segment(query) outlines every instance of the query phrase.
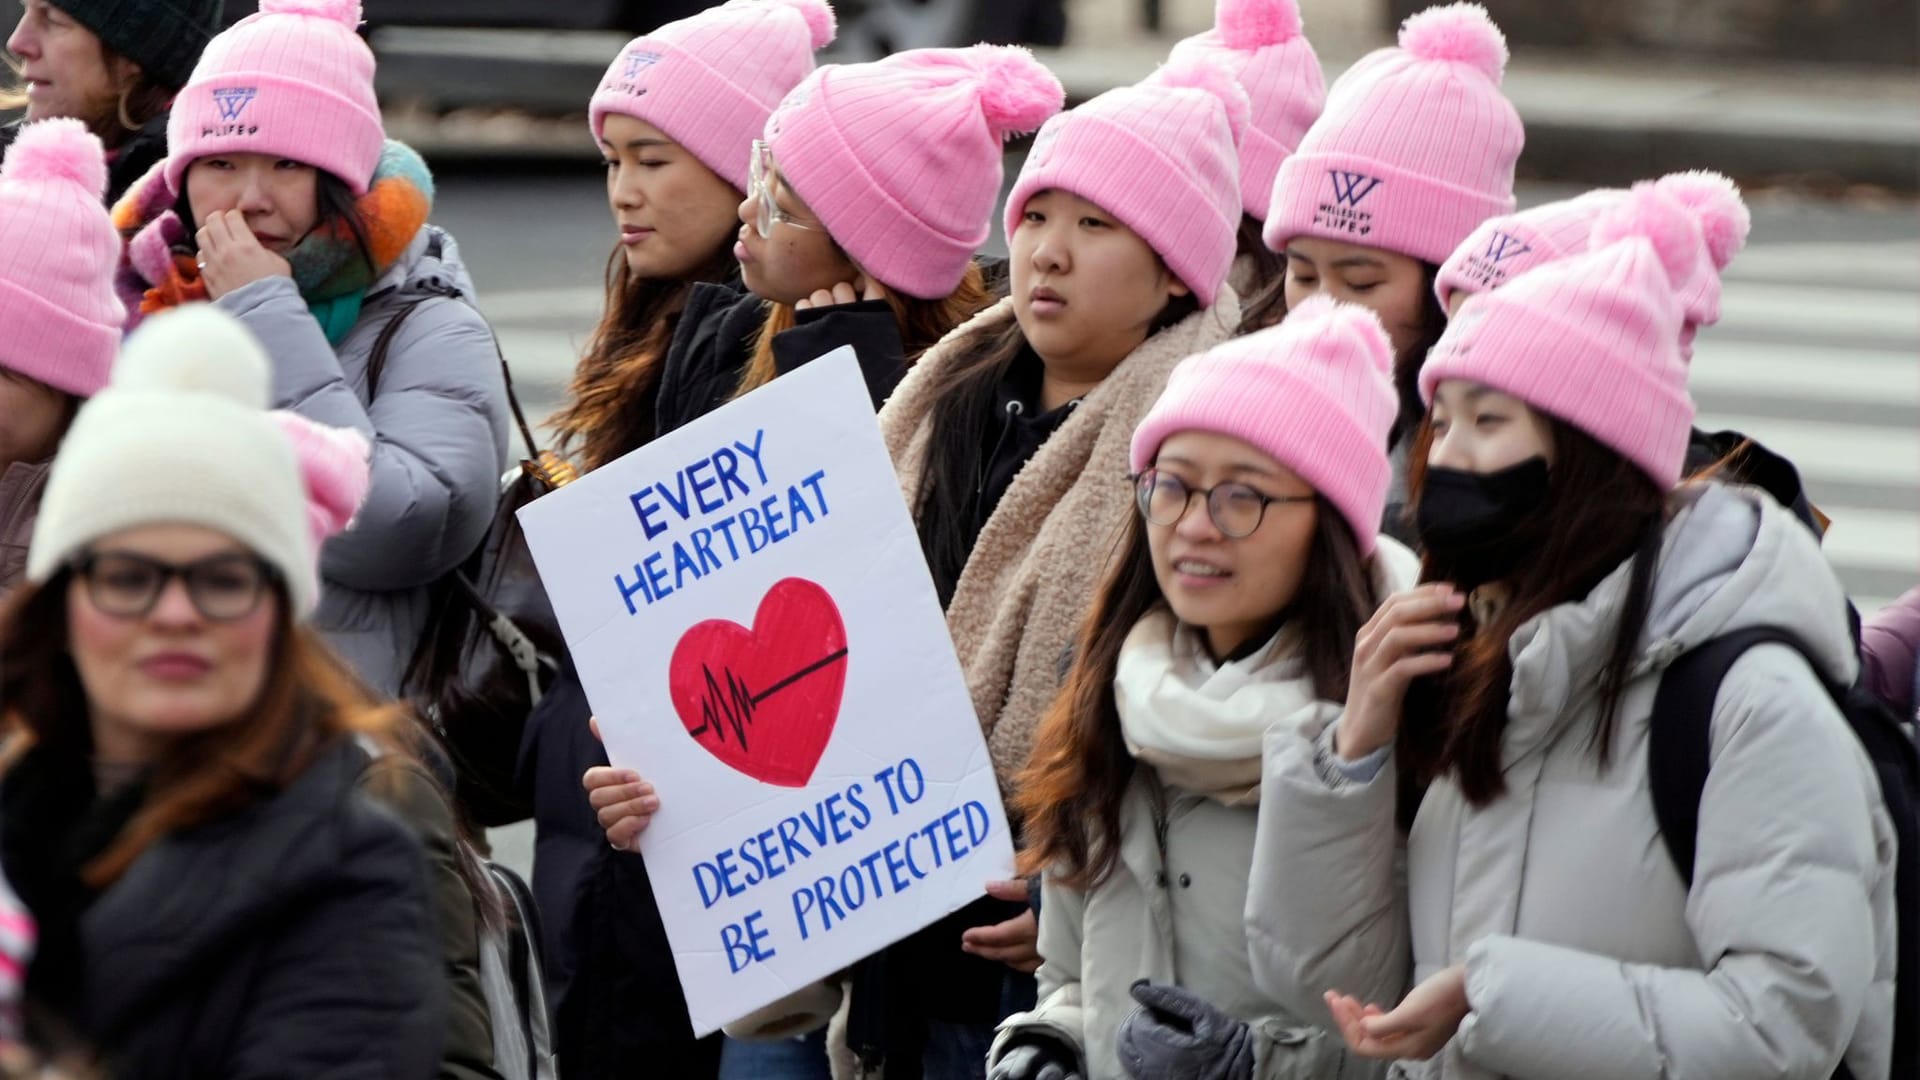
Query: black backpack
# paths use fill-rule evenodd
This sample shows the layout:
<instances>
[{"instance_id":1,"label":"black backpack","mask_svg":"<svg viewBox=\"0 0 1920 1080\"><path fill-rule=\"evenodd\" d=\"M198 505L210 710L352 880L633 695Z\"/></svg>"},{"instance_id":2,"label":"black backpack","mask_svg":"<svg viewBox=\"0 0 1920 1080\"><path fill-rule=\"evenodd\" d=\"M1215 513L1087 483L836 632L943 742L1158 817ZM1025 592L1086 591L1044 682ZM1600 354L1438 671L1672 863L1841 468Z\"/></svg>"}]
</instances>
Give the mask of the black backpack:
<instances>
[{"instance_id":1,"label":"black backpack","mask_svg":"<svg viewBox=\"0 0 1920 1080\"><path fill-rule=\"evenodd\" d=\"M492 828L530 817L532 808L516 781L519 751L527 718L557 677L565 643L519 526L517 509L572 479L572 469L539 445L514 390L511 370L495 336L494 341L511 413L529 456L504 476L493 519L482 541L464 561L430 585L428 620L404 669L401 691L430 727L456 768L455 801L475 825ZM399 308L382 328L371 349L366 375L368 401L374 400L393 341L411 314L434 299L451 299L472 305L464 293L449 285L431 282L414 286L422 294ZM428 254L438 255L437 236Z\"/></svg>"},{"instance_id":2,"label":"black backpack","mask_svg":"<svg viewBox=\"0 0 1920 1080\"><path fill-rule=\"evenodd\" d=\"M1648 768L1654 808L1664 842L1684 881L1692 883L1701 798L1709 770L1710 728L1714 700L1731 666L1749 649L1768 642L1785 645L1808 657L1812 654L1796 635L1784 629L1757 626L1716 638L1679 657L1661 676L1649 723ZM1895 890L1898 933L1892 1078L1920 1076L1920 880L1920 751L1906 723L1883 701L1857 681L1852 687L1827 689L1876 768L1885 805L1898 836ZM1843 1063L1834 1076L1851 1080L1851 1072Z\"/></svg>"}]
</instances>

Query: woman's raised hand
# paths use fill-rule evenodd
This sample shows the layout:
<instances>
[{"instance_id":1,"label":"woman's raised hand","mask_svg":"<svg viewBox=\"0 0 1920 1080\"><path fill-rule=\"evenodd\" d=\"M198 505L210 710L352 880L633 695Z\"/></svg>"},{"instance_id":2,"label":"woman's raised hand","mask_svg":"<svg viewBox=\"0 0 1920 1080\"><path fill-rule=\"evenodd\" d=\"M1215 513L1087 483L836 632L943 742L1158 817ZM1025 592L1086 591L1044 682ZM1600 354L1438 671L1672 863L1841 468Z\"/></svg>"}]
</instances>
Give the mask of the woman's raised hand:
<instances>
[{"instance_id":1,"label":"woman's raised hand","mask_svg":"<svg viewBox=\"0 0 1920 1080\"><path fill-rule=\"evenodd\" d=\"M1446 583L1430 583L1390 596L1357 634L1346 710L1335 732L1335 748L1340 757L1348 761L1360 759L1395 740L1408 687L1415 678L1445 671L1453 661L1451 646L1460 633L1459 618L1466 596Z\"/></svg>"}]
</instances>

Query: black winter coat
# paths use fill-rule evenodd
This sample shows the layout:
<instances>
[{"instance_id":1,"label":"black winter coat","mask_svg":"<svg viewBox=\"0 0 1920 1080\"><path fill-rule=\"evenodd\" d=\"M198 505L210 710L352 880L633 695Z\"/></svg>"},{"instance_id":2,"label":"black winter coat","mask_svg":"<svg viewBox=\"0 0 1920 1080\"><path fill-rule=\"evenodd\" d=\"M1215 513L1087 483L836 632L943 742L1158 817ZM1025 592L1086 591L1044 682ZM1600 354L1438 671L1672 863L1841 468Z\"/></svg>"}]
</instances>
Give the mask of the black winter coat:
<instances>
[{"instance_id":1,"label":"black winter coat","mask_svg":"<svg viewBox=\"0 0 1920 1080\"><path fill-rule=\"evenodd\" d=\"M666 356L659 387L657 431L663 435L731 401L750 361L767 315L768 303L742 288L730 285L701 284L694 288ZM899 327L887 302L877 300L798 311L795 325L774 339L775 370L783 375L845 344L854 347L876 411L904 375L907 364Z\"/></svg>"},{"instance_id":2,"label":"black winter coat","mask_svg":"<svg viewBox=\"0 0 1920 1080\"><path fill-rule=\"evenodd\" d=\"M285 790L234 815L160 839L78 913L34 911L36 918L75 927L79 994L69 1019L82 1038L101 1052L117 1080L178 1080L345 1076L424 1080L434 1075L444 1041L447 982L435 936L425 866L419 843L405 826L355 789L366 758L344 741L324 754ZM44 883L46 866L21 867L24 878ZM16 873L15 851L8 851L8 872ZM9 814L26 809L9 799Z\"/></svg>"}]
</instances>

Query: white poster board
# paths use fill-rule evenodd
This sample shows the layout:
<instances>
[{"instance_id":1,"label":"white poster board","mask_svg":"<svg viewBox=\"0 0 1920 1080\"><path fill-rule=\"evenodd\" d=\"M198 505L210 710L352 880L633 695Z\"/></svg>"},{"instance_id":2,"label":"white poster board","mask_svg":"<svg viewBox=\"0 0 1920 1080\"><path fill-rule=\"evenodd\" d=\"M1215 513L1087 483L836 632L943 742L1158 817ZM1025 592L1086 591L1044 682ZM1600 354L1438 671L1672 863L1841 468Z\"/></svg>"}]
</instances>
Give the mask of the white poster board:
<instances>
[{"instance_id":1,"label":"white poster board","mask_svg":"<svg viewBox=\"0 0 1920 1080\"><path fill-rule=\"evenodd\" d=\"M614 764L638 771L656 785L662 806L640 841L696 1032L702 1036L885 947L983 895L986 881L1012 877L1013 849L992 766L917 539L851 349L840 349L522 508L520 520Z\"/></svg>"}]
</instances>

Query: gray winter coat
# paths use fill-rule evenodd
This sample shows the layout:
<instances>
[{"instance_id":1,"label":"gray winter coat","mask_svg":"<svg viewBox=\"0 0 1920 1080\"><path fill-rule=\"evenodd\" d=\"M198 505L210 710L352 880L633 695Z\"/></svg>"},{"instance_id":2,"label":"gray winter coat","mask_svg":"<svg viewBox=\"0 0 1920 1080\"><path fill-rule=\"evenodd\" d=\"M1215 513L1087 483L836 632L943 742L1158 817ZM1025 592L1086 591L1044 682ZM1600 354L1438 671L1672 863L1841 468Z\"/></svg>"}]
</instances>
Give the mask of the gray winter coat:
<instances>
[{"instance_id":1,"label":"gray winter coat","mask_svg":"<svg viewBox=\"0 0 1920 1080\"><path fill-rule=\"evenodd\" d=\"M1288 825L1267 831L1254 860L1248 926L1255 977L1295 1008L1325 1015L1317 994L1330 987L1391 1004L1407 989L1409 942L1415 981L1464 962L1471 1011L1446 1049L1429 1063L1405 1063L1404 1075L1434 1077L1827 1078L1843 1056L1857 1078L1887 1076L1895 960L1894 837L1870 763L1819 681L1849 682L1857 669L1840 586L1808 530L1777 504L1751 489L1702 484L1677 491L1638 660L1620 708L1604 771L1587 745L1596 717L1596 684L1627 588L1628 568L1615 571L1584 600L1556 607L1525 624L1508 645L1514 671L1503 757L1507 793L1475 809L1445 777L1428 788L1405 846L1406 886L1400 885L1393 760L1365 783L1345 777L1330 754L1331 728L1269 734L1262 810ZM1660 672L1679 654L1717 636L1759 624L1790 628L1814 649L1813 665L1786 646L1757 646L1732 667L1713 709L1711 772L1702 799L1694 886L1685 888L1658 833L1645 769L1648 719Z\"/></svg>"},{"instance_id":2,"label":"gray winter coat","mask_svg":"<svg viewBox=\"0 0 1920 1080\"><path fill-rule=\"evenodd\" d=\"M373 443L371 488L354 526L325 545L321 558L322 598L313 622L365 680L379 692L394 693L427 619L427 586L472 553L490 525L509 448L507 395L490 329L473 304L475 291L452 238L434 226L425 227L391 270L370 288L359 320L337 349L331 346L290 278L272 277L244 286L217 301L256 333L273 359L273 402L322 423L359 430ZM392 342L373 402L367 399L367 367L375 340L396 312L429 296L408 318ZM458 289L465 299L433 296L427 290L437 285Z\"/></svg>"}]
</instances>

